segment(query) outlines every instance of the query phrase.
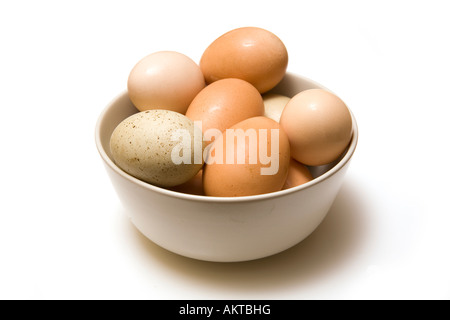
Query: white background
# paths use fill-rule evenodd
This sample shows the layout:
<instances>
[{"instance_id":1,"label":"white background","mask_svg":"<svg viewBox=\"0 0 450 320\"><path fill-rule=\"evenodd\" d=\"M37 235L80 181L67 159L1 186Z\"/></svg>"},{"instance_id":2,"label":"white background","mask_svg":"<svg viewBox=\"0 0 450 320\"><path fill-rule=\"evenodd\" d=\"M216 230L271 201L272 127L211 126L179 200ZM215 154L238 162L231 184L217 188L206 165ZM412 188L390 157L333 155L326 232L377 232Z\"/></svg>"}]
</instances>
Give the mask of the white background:
<instances>
[{"instance_id":1,"label":"white background","mask_svg":"<svg viewBox=\"0 0 450 320\"><path fill-rule=\"evenodd\" d=\"M173 1L2 1L0 5L0 95L1 99L0 152L0 299L318 299L450 299L450 255L449 164L450 52L448 7L444 1ZM126 88L128 73L137 61L149 53L161 50L178 50L198 62L204 49L216 38L225 32L241 26L258 26L270 30L282 39L291 55L288 70L313 79L337 93L355 113L360 129L360 141L343 187L323 224L306 241L283 253L258 261L230 264L207 263L184 258L163 250L141 236L130 223L109 181L94 143L94 128L98 115L110 100Z\"/></svg>"}]
</instances>

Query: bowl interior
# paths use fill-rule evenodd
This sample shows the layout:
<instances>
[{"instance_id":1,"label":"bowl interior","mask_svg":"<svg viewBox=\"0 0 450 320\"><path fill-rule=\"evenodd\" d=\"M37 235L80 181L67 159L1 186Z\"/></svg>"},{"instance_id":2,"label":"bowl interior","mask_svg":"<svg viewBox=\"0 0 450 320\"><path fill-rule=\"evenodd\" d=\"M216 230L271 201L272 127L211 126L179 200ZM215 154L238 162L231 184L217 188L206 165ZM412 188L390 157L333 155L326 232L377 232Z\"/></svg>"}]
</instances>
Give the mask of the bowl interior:
<instances>
[{"instance_id":1,"label":"bowl interior","mask_svg":"<svg viewBox=\"0 0 450 320\"><path fill-rule=\"evenodd\" d=\"M114 130L120 122L139 111L134 106L128 97L127 92L124 91L114 99L103 111L98 120L96 128L96 140L98 151L107 165L126 178L155 191L173 196L193 199L203 201L216 201L220 202L233 201L243 201L256 200L262 197L273 197L287 193L294 192L308 187L321 181L331 175L342 167L351 157L356 147L358 136L358 130L355 118L352 113L353 130L351 142L346 150L341 157L332 163L323 166L315 167L309 167L314 179L308 183L289 189L262 195L229 198L221 197L211 197L181 193L154 186L139 180L121 170L113 161L110 150L110 138ZM309 89L317 88L328 89L317 83L307 78L290 73L287 73L281 82L273 89L269 92L281 94L290 97L300 92Z\"/></svg>"}]
</instances>

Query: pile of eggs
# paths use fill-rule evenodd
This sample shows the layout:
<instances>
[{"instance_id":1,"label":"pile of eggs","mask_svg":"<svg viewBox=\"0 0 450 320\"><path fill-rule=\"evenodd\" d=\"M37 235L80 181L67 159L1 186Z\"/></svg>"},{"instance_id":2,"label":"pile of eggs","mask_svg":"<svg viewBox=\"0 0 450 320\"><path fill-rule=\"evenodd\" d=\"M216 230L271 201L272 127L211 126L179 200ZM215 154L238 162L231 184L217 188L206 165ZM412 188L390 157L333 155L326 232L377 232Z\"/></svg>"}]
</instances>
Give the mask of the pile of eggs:
<instances>
[{"instance_id":1,"label":"pile of eggs","mask_svg":"<svg viewBox=\"0 0 450 320\"><path fill-rule=\"evenodd\" d=\"M204 51L199 64L181 53L169 51L156 52L147 56L137 63L130 73L128 80L128 96L138 111L120 123L111 135L110 146L113 159L120 168L131 175L150 184L180 192L209 196L228 197L245 196L268 193L294 187L313 179L308 167L328 164L339 158L350 142L352 131L352 121L350 113L344 102L333 93L320 89L311 89L300 92L291 98L269 92L284 78L288 63L288 53L284 44L276 35L264 29L253 27L243 27L226 33L218 38Z\"/></svg>"}]
</instances>

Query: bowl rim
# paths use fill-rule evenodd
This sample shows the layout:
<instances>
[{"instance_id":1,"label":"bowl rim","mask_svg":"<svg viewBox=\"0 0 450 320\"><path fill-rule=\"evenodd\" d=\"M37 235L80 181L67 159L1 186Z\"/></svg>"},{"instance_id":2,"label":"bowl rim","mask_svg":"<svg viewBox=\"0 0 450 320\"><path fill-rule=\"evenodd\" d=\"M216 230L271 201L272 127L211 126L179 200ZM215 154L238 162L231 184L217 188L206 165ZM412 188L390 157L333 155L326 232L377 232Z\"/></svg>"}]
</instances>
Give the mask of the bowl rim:
<instances>
[{"instance_id":1,"label":"bowl rim","mask_svg":"<svg viewBox=\"0 0 450 320\"><path fill-rule=\"evenodd\" d=\"M269 193L249 196L229 197L220 197L188 194L170 190L149 184L130 175L118 167L106 152L101 140L100 132L102 131L103 121L110 108L115 104L117 100L128 94L126 89L108 103L106 107L101 112L97 120L95 130L95 140L98 152L105 163L115 172L130 182L138 185L150 191L174 198L189 200L197 202L220 203L241 203L264 200L282 197L291 194L310 188L328 179L342 169L345 165L352 157L355 151L358 141L358 128L356 120L353 113L347 105L352 119L352 136L347 149L343 157L330 169L326 172L310 181L301 185L287 189ZM291 72L285 73L292 78L299 78L315 85L320 88L331 91L320 84L308 78Z\"/></svg>"}]
</instances>

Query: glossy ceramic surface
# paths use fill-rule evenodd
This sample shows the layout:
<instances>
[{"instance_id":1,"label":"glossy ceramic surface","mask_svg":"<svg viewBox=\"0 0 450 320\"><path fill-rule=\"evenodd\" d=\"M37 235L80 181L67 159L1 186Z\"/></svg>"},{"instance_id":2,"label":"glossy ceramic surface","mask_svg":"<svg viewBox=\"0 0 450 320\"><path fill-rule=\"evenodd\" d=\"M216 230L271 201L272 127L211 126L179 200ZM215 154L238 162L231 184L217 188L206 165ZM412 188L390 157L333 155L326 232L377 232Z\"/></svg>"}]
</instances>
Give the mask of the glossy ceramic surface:
<instances>
[{"instance_id":1,"label":"glossy ceramic surface","mask_svg":"<svg viewBox=\"0 0 450 320\"><path fill-rule=\"evenodd\" d=\"M341 186L357 144L358 131L355 119L352 114L353 126L353 135L348 149L340 159L332 164L311 169L315 179L301 186L273 193L248 197L224 198L199 196L174 192L145 183L129 175L116 166L111 158L109 147L109 141L114 128L124 119L137 111L125 92L114 99L105 109L99 118L96 129L96 141L98 150L114 187L132 222L147 238L166 249L184 256L202 260L221 262L231 262L251 260L266 257L283 251L297 244L314 231L327 214ZM279 85L270 92L291 96L303 90L323 87L315 82L300 76L288 73Z\"/></svg>"}]
</instances>

